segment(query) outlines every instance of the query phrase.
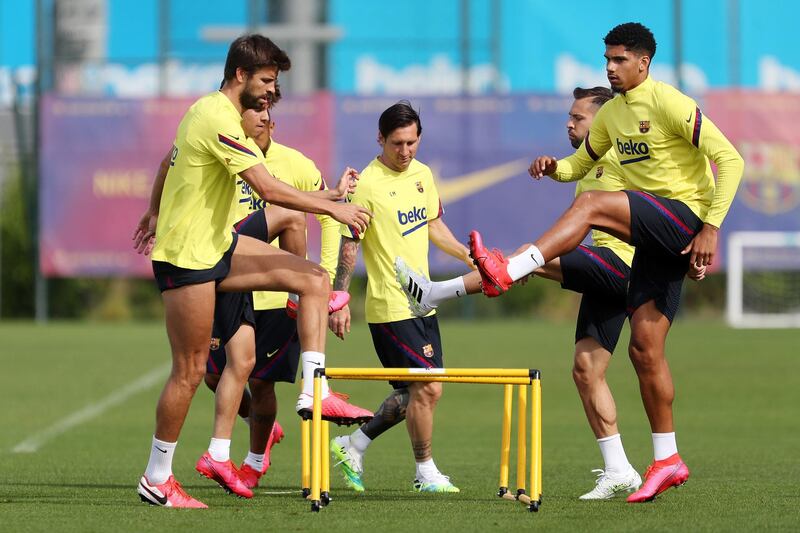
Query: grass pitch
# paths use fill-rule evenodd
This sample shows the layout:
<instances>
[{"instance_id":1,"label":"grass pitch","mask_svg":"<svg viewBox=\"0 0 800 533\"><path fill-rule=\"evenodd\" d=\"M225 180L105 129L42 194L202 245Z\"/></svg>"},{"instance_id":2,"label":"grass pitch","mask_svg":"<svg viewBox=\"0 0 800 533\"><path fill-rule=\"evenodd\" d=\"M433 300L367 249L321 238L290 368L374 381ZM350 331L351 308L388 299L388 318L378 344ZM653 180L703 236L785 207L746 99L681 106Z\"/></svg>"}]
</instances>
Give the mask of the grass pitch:
<instances>
[{"instance_id":1,"label":"grass pitch","mask_svg":"<svg viewBox=\"0 0 800 533\"><path fill-rule=\"evenodd\" d=\"M795 530L800 522L797 482L800 477L800 381L797 331L734 331L717 323L678 321L669 338L668 355L677 386L676 419L679 448L691 471L690 483L678 490L672 489L651 504L629 505L622 499L603 502L579 502L576 497L591 488L595 477L589 470L603 465L570 377L573 325L531 321L457 322L441 319L446 364L455 367L537 367L543 371L544 502L539 514L528 513L522 506L495 498L499 465L501 386L448 384L435 417L434 456L439 467L462 489L459 495L420 495L410 491L415 468L404 425L395 428L374 443L365 459L365 495L349 493L336 470L332 475L333 504L316 515L299 496L299 419L292 413L297 387L279 386L280 420L288 435L272 452L273 465L252 501L238 500L194 473L193 464L207 445L211 429L212 399L207 390L199 390L181 437L173 470L189 492L211 506L207 511L161 510L140 503L134 487L145 466L161 380L109 405L108 409L47 441L46 433L37 452L12 452L18 445L132 384L170 360L163 325L54 324L44 327L23 323L0 323L0 429L0 531L163 531L182 530L245 531L255 529L347 531L436 530L482 531L488 528L619 531L624 530ZM608 379L616 398L622 435L631 462L642 472L652 457L651 441L633 370L623 348L613 359ZM366 326L359 323L345 343L331 337L328 362L332 366L376 366ZM353 402L372 408L378 406L389 388L381 383L338 382L333 387L351 394ZM246 429L238 423L232 453L238 462L246 454Z\"/></svg>"}]
</instances>

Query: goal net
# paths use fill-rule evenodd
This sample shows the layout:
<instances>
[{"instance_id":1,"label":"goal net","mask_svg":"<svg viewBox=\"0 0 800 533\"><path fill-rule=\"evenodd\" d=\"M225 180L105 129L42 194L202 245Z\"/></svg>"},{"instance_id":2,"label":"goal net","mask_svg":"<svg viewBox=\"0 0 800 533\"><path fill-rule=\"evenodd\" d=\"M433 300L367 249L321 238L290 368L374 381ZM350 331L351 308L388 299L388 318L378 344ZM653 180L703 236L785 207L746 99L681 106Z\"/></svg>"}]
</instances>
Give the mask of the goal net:
<instances>
[{"instance_id":1,"label":"goal net","mask_svg":"<svg viewBox=\"0 0 800 533\"><path fill-rule=\"evenodd\" d=\"M736 232L731 234L728 240L727 315L728 321L733 327L748 328L800 328L800 233L778 232Z\"/></svg>"}]
</instances>

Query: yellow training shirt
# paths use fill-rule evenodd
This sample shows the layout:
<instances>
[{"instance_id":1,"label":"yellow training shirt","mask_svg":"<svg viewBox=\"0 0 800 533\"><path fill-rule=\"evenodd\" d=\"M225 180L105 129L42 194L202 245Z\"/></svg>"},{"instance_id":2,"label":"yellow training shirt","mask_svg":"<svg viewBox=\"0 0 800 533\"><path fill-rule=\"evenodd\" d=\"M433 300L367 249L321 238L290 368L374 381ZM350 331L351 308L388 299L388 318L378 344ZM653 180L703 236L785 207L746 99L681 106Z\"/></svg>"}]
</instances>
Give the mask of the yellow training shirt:
<instances>
[{"instance_id":1,"label":"yellow training shirt","mask_svg":"<svg viewBox=\"0 0 800 533\"><path fill-rule=\"evenodd\" d=\"M179 124L169 168L161 198L155 245L152 255L153 260L166 262L182 268L198 270L211 268L220 260L232 243L231 227L234 204L236 200L236 174L263 162L263 156L256 144L244 134L241 125L241 116L227 96L220 92L215 92L200 99L191 106Z\"/></svg>"},{"instance_id":2,"label":"yellow training shirt","mask_svg":"<svg viewBox=\"0 0 800 533\"><path fill-rule=\"evenodd\" d=\"M441 216L441 204L431 170L425 165L414 159L405 172L396 172L388 168L377 157L362 171L356 191L347 200L371 210L374 215L366 231L362 233L346 225L341 226L341 235L361 240L368 279L366 302L366 320L370 323L387 323L414 318L409 309L407 299L395 278L394 261L397 256L402 257L410 267L428 275L429 233L427 223Z\"/></svg>"},{"instance_id":3,"label":"yellow training shirt","mask_svg":"<svg viewBox=\"0 0 800 533\"><path fill-rule=\"evenodd\" d=\"M703 221L717 227L721 224L731 204L743 172L743 160L734 147L708 118L704 116L695 101L667 84L655 82L649 76L642 84L604 104L597 113L585 141L573 155L559 161L554 178L565 181L584 176L599 158L611 149L615 149L629 189L644 191L683 202ZM709 159L718 166L716 186Z\"/></svg>"},{"instance_id":4,"label":"yellow training shirt","mask_svg":"<svg viewBox=\"0 0 800 533\"><path fill-rule=\"evenodd\" d=\"M614 151L609 151L602 157L596 163L583 178L577 182L575 194L577 196L583 192L595 190L615 192L625 189L625 181L622 175L621 169ZM594 246L609 248L627 265L631 265L634 253L634 247L604 232L597 230L592 230L592 239Z\"/></svg>"}]
</instances>

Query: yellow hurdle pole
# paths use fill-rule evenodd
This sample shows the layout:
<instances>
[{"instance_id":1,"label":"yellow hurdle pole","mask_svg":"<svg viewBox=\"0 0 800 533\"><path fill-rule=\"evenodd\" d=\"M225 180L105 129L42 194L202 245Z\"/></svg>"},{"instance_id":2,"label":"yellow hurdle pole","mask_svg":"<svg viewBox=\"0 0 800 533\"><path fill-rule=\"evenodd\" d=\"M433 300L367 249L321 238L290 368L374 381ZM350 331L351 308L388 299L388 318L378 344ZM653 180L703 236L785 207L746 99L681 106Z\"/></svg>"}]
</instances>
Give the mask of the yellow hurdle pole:
<instances>
[{"instance_id":1,"label":"yellow hurdle pole","mask_svg":"<svg viewBox=\"0 0 800 533\"><path fill-rule=\"evenodd\" d=\"M328 453L327 444L330 440L329 433L329 421L322 421L322 435L321 439L322 443L321 456L321 491L320 500L322 505L327 505L330 501L330 454Z\"/></svg>"},{"instance_id":2,"label":"yellow hurdle pole","mask_svg":"<svg viewBox=\"0 0 800 533\"><path fill-rule=\"evenodd\" d=\"M311 510L315 512L319 511L321 507L321 455L322 451L321 440L321 421L321 387L321 375L319 369L315 370L313 387L314 391L312 417L312 432L311 469Z\"/></svg>"},{"instance_id":3,"label":"yellow hurdle pole","mask_svg":"<svg viewBox=\"0 0 800 533\"><path fill-rule=\"evenodd\" d=\"M307 419L301 419L300 423L301 427L301 490L303 498L308 498L311 492L310 485L311 476L310 467L310 445L311 437L310 432L311 421Z\"/></svg>"},{"instance_id":4,"label":"yellow hurdle pole","mask_svg":"<svg viewBox=\"0 0 800 533\"><path fill-rule=\"evenodd\" d=\"M333 368L325 368L325 375L330 379L352 379L351 376L363 376L363 379L385 380L387 376L401 376L408 377L416 375L422 375L431 376L436 375L454 377L509 377L526 378L530 383L531 370L525 369L481 368L365 368Z\"/></svg>"},{"instance_id":5,"label":"yellow hurdle pole","mask_svg":"<svg viewBox=\"0 0 800 533\"><path fill-rule=\"evenodd\" d=\"M510 448L511 432L511 425L513 409L513 385L507 383L504 387L502 419L501 442L500 471L498 497L514 499L512 495L508 493L509 471Z\"/></svg>"},{"instance_id":6,"label":"yellow hurdle pole","mask_svg":"<svg viewBox=\"0 0 800 533\"><path fill-rule=\"evenodd\" d=\"M472 383L475 384L511 384L526 385L530 384L530 378L526 377L502 377L480 376L454 376L430 375L417 375L399 374L385 374L378 376L354 374L337 374L334 379L358 381L397 381L420 382Z\"/></svg>"},{"instance_id":7,"label":"yellow hurdle pole","mask_svg":"<svg viewBox=\"0 0 800 533\"><path fill-rule=\"evenodd\" d=\"M524 385L518 385L518 392L517 451L517 471L516 475L517 489L517 497L525 494L525 483L527 471L526 464L527 442L526 422L527 420L527 387Z\"/></svg>"},{"instance_id":8,"label":"yellow hurdle pole","mask_svg":"<svg viewBox=\"0 0 800 533\"><path fill-rule=\"evenodd\" d=\"M537 511L542 499L542 415L541 382L538 370L531 384L532 392L531 423L532 447L531 453L532 457L531 474L531 498L537 502L532 505L531 510Z\"/></svg>"}]
</instances>

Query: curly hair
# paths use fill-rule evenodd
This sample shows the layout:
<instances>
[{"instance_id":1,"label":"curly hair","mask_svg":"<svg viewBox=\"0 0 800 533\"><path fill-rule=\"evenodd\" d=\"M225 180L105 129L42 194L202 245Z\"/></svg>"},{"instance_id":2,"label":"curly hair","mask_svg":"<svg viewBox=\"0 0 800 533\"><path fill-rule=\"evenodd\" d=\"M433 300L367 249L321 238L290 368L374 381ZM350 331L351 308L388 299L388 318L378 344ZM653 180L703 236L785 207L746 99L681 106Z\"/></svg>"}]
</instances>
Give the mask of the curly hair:
<instances>
[{"instance_id":1,"label":"curly hair","mask_svg":"<svg viewBox=\"0 0 800 533\"><path fill-rule=\"evenodd\" d=\"M650 29L639 23L633 22L618 25L608 32L604 39L604 43L609 46L615 46L622 45L627 50L648 56L652 59L656 52L656 41Z\"/></svg>"}]
</instances>

